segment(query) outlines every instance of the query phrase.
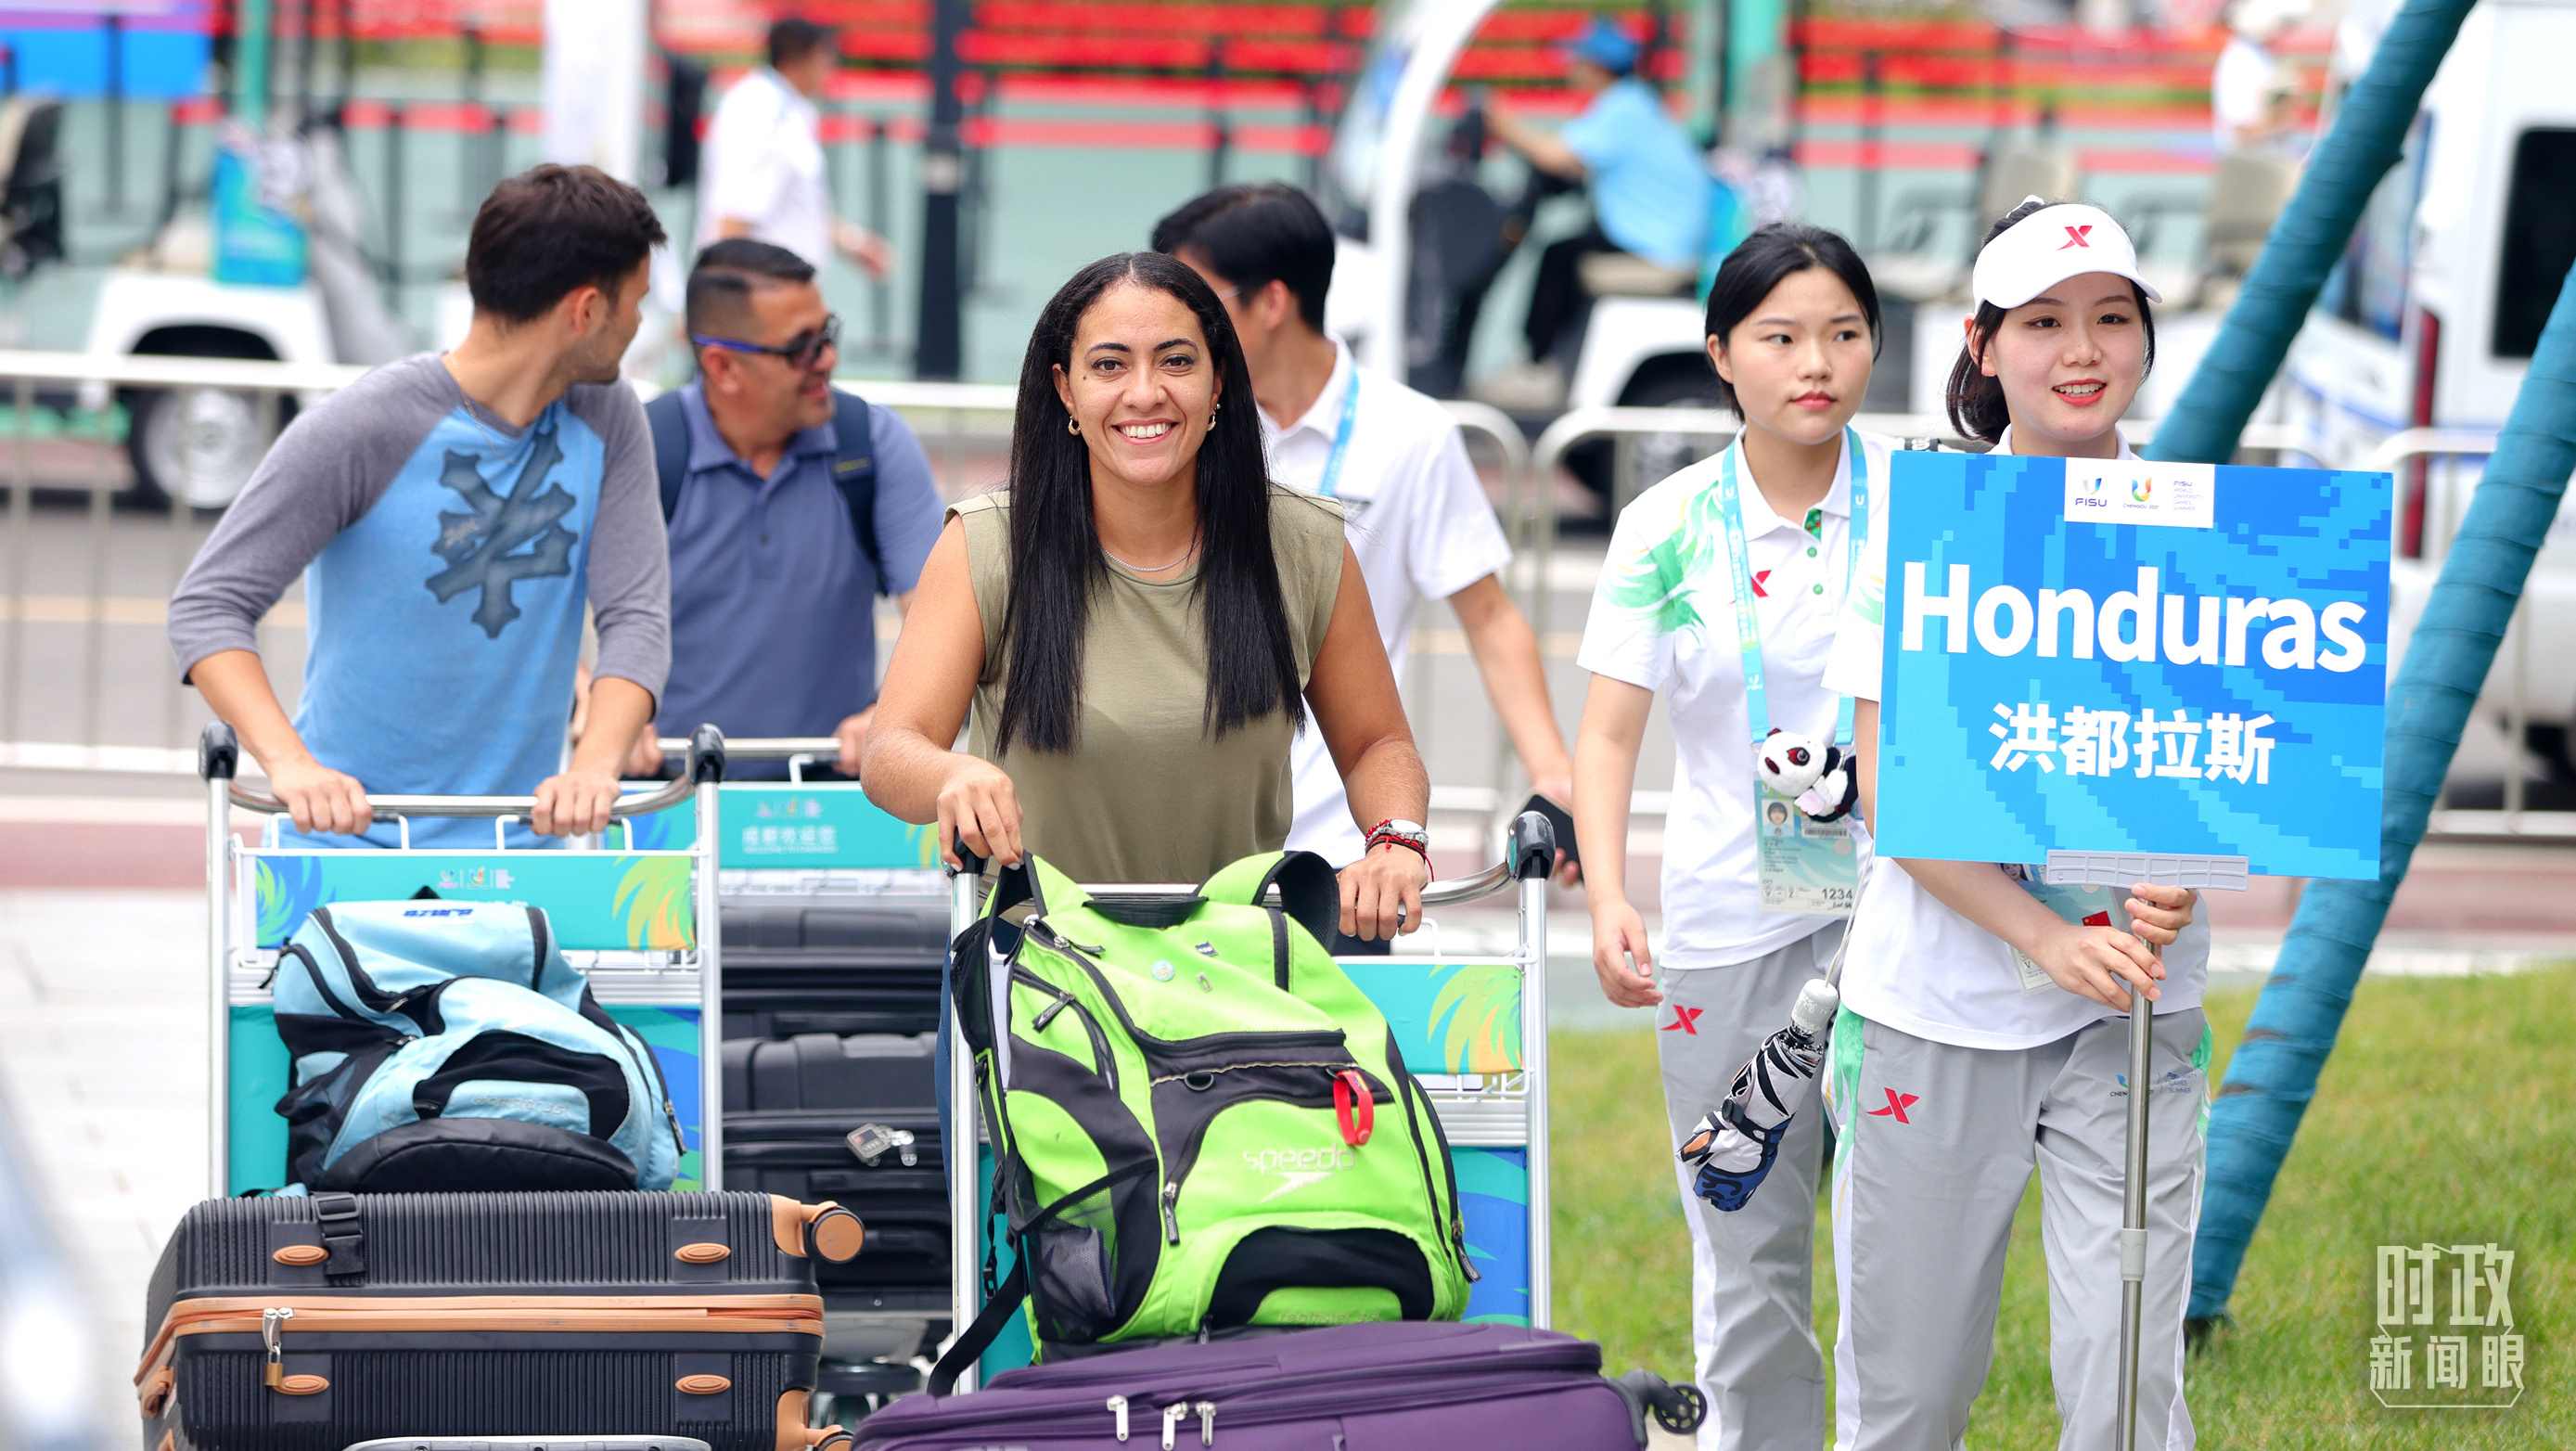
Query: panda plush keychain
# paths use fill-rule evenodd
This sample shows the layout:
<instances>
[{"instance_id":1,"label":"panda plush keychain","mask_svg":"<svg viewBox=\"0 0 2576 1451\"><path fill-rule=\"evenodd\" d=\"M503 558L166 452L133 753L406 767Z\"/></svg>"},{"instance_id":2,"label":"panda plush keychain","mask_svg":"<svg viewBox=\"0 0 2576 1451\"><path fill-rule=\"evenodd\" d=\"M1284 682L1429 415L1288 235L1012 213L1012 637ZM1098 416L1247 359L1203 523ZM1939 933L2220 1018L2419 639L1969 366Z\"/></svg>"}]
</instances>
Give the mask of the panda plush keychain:
<instances>
[{"instance_id":1,"label":"panda plush keychain","mask_svg":"<svg viewBox=\"0 0 2576 1451\"><path fill-rule=\"evenodd\" d=\"M1805 983L1787 1025L1770 1035L1737 1072L1727 1093L1706 1113L1676 1151L1693 1176L1693 1192L1724 1213L1741 1209L1771 1170L1791 1117L1813 1099L1839 997L1846 934L1839 942L1824 976ZM1758 773L1765 792L1785 799L1795 810L1817 823L1836 823L1850 816L1857 802L1856 754L1849 749L1774 727L1764 736L1758 754ZM1757 837L1760 851L1786 850L1786 838L1807 834L1782 831ZM1859 884L1856 879L1845 902L1856 902Z\"/></svg>"},{"instance_id":2,"label":"panda plush keychain","mask_svg":"<svg viewBox=\"0 0 2576 1451\"><path fill-rule=\"evenodd\" d=\"M1803 814L1819 823L1843 820L1857 804L1856 751L1848 751L1830 742L1820 744L1803 735L1772 727L1759 754L1762 777L1773 792L1790 799Z\"/></svg>"}]
</instances>

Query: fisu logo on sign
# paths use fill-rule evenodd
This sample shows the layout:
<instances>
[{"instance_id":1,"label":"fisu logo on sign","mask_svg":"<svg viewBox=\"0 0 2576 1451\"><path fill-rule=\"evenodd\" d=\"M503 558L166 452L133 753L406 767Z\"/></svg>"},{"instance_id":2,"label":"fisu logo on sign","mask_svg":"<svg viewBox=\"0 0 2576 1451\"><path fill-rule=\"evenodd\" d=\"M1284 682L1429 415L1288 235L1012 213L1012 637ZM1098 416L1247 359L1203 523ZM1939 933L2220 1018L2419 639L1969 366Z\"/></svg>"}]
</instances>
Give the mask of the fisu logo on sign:
<instances>
[{"instance_id":1,"label":"fisu logo on sign","mask_svg":"<svg viewBox=\"0 0 2576 1451\"><path fill-rule=\"evenodd\" d=\"M2068 462L2066 473L2065 518L2071 521L2208 529L2214 527L2214 466L2202 464L2172 464L2127 460L2108 462Z\"/></svg>"}]
</instances>

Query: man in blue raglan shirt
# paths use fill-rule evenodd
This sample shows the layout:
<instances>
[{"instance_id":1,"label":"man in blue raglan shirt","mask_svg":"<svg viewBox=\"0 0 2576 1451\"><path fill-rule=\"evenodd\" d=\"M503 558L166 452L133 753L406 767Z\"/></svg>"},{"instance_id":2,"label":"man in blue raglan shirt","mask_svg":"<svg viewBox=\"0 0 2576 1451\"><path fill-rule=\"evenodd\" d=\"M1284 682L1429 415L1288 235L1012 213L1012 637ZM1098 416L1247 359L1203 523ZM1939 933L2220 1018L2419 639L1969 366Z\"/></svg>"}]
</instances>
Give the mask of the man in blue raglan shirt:
<instances>
[{"instance_id":1,"label":"man in blue raglan shirt","mask_svg":"<svg viewBox=\"0 0 2576 1451\"><path fill-rule=\"evenodd\" d=\"M371 818L366 793L536 795L533 830L553 837L605 828L623 747L652 715L669 664L668 559L645 417L618 364L638 327L652 250L665 236L643 194L593 168L545 165L502 182L482 204L471 230L465 271L475 310L468 337L449 353L419 355L381 367L296 417L202 549L171 599L169 631L178 666L263 768L309 845L353 845ZM301 697L290 724L257 655L256 625L300 572L305 578L310 636ZM564 752L586 609L595 614L599 639L588 731L566 765ZM413 826L415 845L489 842L488 822L422 820ZM392 845L391 828L376 828L367 839Z\"/></svg>"}]
</instances>

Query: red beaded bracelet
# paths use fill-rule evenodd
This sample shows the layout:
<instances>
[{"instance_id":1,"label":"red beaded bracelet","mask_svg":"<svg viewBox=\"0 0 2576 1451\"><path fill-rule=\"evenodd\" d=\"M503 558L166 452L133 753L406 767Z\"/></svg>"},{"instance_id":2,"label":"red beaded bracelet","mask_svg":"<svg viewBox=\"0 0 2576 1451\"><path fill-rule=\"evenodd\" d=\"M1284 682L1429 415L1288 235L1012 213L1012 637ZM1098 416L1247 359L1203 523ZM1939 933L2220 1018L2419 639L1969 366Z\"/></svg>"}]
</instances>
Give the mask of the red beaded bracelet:
<instances>
[{"instance_id":1,"label":"red beaded bracelet","mask_svg":"<svg viewBox=\"0 0 2576 1451\"><path fill-rule=\"evenodd\" d=\"M1363 851L1372 851L1380 845L1395 845L1415 852L1423 861L1427 878L1434 875L1426 844L1406 836L1384 831L1382 826L1379 831L1372 832Z\"/></svg>"}]
</instances>

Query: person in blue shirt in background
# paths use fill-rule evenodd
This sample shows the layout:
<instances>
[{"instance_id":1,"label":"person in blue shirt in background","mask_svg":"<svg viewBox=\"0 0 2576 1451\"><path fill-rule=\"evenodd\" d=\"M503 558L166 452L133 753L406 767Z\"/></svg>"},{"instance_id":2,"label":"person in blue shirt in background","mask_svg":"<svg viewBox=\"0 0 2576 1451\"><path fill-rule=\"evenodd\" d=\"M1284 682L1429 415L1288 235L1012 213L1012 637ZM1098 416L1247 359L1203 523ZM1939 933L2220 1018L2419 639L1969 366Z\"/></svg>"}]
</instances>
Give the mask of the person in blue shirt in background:
<instances>
[{"instance_id":1,"label":"person in blue shirt in background","mask_svg":"<svg viewBox=\"0 0 2576 1451\"><path fill-rule=\"evenodd\" d=\"M739 237L718 242L699 253L687 286L686 324L700 371L696 381L647 405L669 535L672 665L657 718L636 739L626 764L629 775L656 776L664 766L653 736L681 737L704 721L735 737L834 737L840 774L855 778L877 689L874 601L883 594L905 608L941 526L943 506L923 447L893 412L832 388L840 320L826 309L813 264L780 245ZM783 767L744 765L730 776L783 775Z\"/></svg>"},{"instance_id":2,"label":"person in blue shirt in background","mask_svg":"<svg viewBox=\"0 0 2576 1451\"><path fill-rule=\"evenodd\" d=\"M1638 44L1608 18L1599 18L1565 53L1572 87L1590 99L1579 117L1553 134L1512 113L1491 97L1484 104L1490 134L1537 169L1564 181L1588 185L1595 219L1584 232L1548 245L1540 256L1525 328L1531 371L1519 386L1562 397L1564 371L1559 358L1578 339L1590 305L1577 272L1583 256L1620 251L1695 277L1703 259L1715 181L1698 148L1637 70L1642 55Z\"/></svg>"}]
</instances>

